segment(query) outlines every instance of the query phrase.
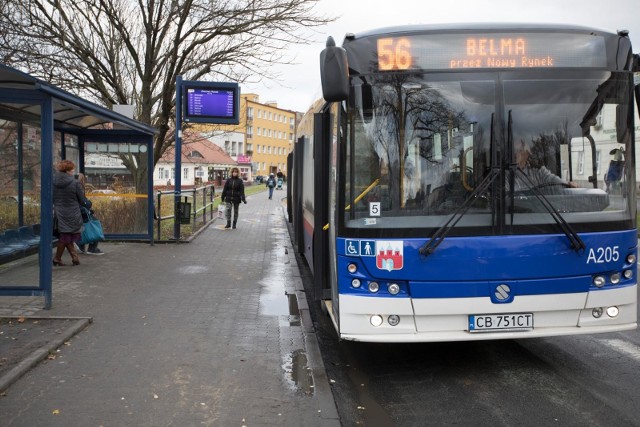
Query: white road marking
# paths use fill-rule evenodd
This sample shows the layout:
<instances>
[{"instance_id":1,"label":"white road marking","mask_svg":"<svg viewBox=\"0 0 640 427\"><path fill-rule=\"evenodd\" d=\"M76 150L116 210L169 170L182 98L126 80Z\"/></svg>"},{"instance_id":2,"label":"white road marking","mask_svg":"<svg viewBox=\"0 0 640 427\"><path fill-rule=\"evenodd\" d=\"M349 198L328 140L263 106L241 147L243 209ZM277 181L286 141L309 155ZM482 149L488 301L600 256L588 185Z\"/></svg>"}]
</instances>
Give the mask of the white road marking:
<instances>
[{"instance_id":1,"label":"white road marking","mask_svg":"<svg viewBox=\"0 0 640 427\"><path fill-rule=\"evenodd\" d=\"M640 347L622 340L616 339L608 339L606 340L599 340L616 351L620 353L624 354L640 362Z\"/></svg>"}]
</instances>

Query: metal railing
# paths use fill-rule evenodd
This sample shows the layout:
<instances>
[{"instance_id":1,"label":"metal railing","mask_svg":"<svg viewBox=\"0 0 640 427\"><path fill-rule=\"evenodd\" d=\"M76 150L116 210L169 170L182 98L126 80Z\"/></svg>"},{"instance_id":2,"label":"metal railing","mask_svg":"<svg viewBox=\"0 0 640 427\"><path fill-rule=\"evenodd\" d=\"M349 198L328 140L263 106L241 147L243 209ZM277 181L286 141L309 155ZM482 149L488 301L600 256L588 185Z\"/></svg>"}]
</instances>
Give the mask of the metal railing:
<instances>
[{"instance_id":1,"label":"metal railing","mask_svg":"<svg viewBox=\"0 0 640 427\"><path fill-rule=\"evenodd\" d=\"M215 211L214 206L215 190L213 185L208 185L192 189L183 189L179 194L180 200L178 208L175 205L176 191L158 191L156 194L156 204L154 212L156 216L157 226L158 240L162 240L162 222L168 220L178 221L182 224L191 225L192 232L209 221L213 220ZM173 212L168 215L162 215L164 206L164 211ZM179 240L180 236L173 235L173 239ZM166 201L163 206L163 195ZM209 213L209 218L207 221L207 213Z\"/></svg>"}]
</instances>

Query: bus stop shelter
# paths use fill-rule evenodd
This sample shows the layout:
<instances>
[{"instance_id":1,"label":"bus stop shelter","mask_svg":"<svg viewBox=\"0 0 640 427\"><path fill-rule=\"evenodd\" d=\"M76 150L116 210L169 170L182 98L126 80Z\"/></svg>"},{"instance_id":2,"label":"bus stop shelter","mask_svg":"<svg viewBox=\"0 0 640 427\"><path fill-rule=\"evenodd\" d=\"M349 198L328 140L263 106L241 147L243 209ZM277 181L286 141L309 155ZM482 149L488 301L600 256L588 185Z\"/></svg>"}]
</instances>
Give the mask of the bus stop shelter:
<instances>
[{"instance_id":1,"label":"bus stop shelter","mask_svg":"<svg viewBox=\"0 0 640 427\"><path fill-rule=\"evenodd\" d=\"M0 64L0 296L44 296L46 309L52 305L52 284L53 210L52 199L54 166L59 160L67 159L76 163L76 169L87 177L87 195L92 202L103 225L106 239L153 241L153 144L154 128L88 101L23 72Z\"/></svg>"}]
</instances>

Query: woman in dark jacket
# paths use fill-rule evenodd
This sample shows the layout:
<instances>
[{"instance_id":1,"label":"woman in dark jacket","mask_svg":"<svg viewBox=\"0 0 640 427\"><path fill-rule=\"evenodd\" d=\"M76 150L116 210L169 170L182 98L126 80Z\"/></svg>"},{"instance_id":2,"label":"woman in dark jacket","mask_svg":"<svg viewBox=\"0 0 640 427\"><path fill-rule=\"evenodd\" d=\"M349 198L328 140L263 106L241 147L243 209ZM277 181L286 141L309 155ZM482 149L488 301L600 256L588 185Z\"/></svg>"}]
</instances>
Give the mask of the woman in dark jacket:
<instances>
[{"instance_id":1,"label":"woman in dark jacket","mask_svg":"<svg viewBox=\"0 0 640 427\"><path fill-rule=\"evenodd\" d=\"M75 164L68 160L63 160L57 164L57 170L53 180L53 195L54 211L57 222L59 237L57 244L55 257L53 259L53 265L66 265L60 260L66 248L71 256L73 265L79 265L79 259L73 243L80 241L83 221L80 209L80 205L87 202L82 186L74 176Z\"/></svg>"},{"instance_id":2,"label":"woman in dark jacket","mask_svg":"<svg viewBox=\"0 0 640 427\"><path fill-rule=\"evenodd\" d=\"M225 228L227 229L231 227L231 209L233 204L234 211L233 229L236 229L236 227L238 216L238 209L241 201L246 204L243 181L239 176L239 172L238 168L232 168L231 172L231 176L225 183L221 196L221 201L225 203L225 214L227 222Z\"/></svg>"}]
</instances>

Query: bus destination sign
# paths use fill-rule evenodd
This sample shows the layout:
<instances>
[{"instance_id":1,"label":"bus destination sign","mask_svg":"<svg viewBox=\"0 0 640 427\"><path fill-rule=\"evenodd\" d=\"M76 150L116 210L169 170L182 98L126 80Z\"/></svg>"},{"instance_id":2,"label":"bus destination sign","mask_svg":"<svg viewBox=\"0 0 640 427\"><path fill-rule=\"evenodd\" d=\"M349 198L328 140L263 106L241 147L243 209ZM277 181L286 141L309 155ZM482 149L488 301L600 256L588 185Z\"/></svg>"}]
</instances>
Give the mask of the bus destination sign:
<instances>
[{"instance_id":1,"label":"bus destination sign","mask_svg":"<svg viewBox=\"0 0 640 427\"><path fill-rule=\"evenodd\" d=\"M554 34L544 33L510 34L506 33L498 34L482 34L415 35L396 37L384 37L377 40L378 71L395 71L425 69L452 70L504 68L516 69L523 68L594 67L598 68L606 66L606 57L603 37L599 36L579 34Z\"/></svg>"}]
</instances>

